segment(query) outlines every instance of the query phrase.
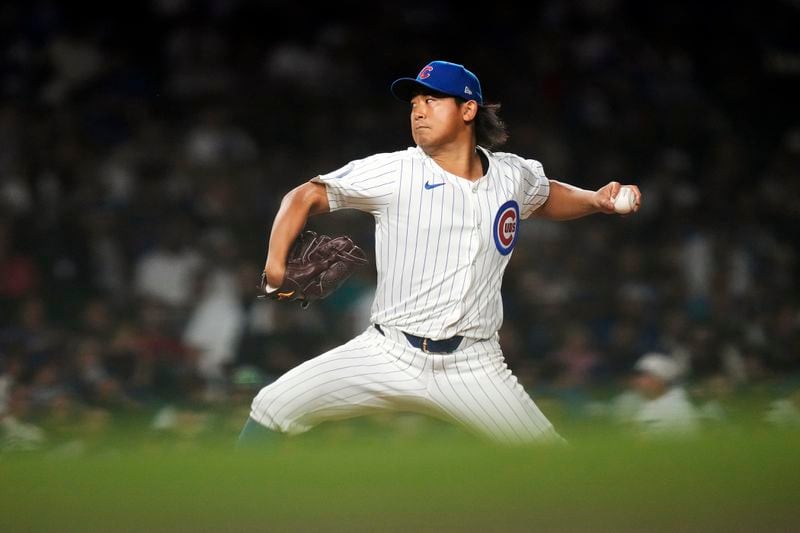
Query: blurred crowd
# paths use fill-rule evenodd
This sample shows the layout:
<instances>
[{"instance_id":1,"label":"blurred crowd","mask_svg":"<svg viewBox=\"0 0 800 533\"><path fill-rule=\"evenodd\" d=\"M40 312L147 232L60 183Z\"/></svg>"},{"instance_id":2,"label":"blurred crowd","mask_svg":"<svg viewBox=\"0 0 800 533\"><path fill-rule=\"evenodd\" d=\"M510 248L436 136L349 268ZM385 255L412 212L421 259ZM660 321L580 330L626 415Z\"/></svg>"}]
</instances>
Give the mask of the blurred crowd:
<instances>
[{"instance_id":1,"label":"blurred crowd","mask_svg":"<svg viewBox=\"0 0 800 533\"><path fill-rule=\"evenodd\" d=\"M224 406L242 423L254 391L295 365L349 339L367 326L374 284L374 262L329 299L304 310L255 298L271 222L285 191L316 175L373 153L403 149L411 144L406 108L387 93L393 78L412 75L431 58L463 62L480 76L488 100L501 102L512 138L504 149L541 161L549 177L592 189L612 179L640 185L645 202L636 217L594 217L566 223L525 222L505 278L502 341L508 362L535 399L569 413L608 414L627 389L642 355L655 352L669 356L691 402L711 417L724 417L724 404L740 390L764 391L764 421L799 424L800 400L800 297L798 256L800 200L800 115L779 112L798 80L781 26L796 27L799 10L787 1L755 13L731 7L729 33L707 34L704 24L719 21L691 2L643 9L615 0L547 1L529 6L525 17L512 2L496 2L492 20L479 27L469 15L442 2L361 8L347 3L315 9L242 0L155 0L97 10L44 1L6 3L0 10L0 434L7 446L43 441L60 430L101 431L122 414L147 417L153 428L171 427L186 413ZM350 233L368 249L373 242L372 220L354 211L311 219L309 227ZM748 21L761 16L762 34Z\"/></svg>"}]
</instances>

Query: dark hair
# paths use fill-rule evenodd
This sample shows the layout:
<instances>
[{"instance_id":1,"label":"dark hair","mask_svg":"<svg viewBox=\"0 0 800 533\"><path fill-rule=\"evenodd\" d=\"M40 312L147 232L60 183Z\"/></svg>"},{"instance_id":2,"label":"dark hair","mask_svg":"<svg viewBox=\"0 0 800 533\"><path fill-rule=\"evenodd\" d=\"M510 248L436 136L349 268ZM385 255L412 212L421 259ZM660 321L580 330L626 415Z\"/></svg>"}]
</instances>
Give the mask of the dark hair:
<instances>
[{"instance_id":1,"label":"dark hair","mask_svg":"<svg viewBox=\"0 0 800 533\"><path fill-rule=\"evenodd\" d=\"M476 143L481 146L491 150L504 144L509 137L506 125L503 120L499 117L498 113L502 105L498 103L496 104L487 104L479 106L475 120L475 125Z\"/></svg>"}]
</instances>

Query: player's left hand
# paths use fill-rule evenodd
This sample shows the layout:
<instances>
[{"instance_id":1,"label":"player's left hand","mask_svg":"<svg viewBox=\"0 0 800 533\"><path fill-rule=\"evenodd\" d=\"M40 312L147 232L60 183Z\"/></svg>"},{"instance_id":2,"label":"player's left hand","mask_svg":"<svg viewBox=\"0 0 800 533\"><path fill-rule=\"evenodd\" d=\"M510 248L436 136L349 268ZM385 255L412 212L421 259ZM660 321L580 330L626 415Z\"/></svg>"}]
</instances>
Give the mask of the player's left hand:
<instances>
[{"instance_id":1,"label":"player's left hand","mask_svg":"<svg viewBox=\"0 0 800 533\"><path fill-rule=\"evenodd\" d=\"M274 273L277 269L262 273L259 285L260 296L269 299L287 301L300 300L304 308L313 300L323 299L335 291L359 268L367 264L366 254L346 235L332 236L319 234L310 230L304 230L296 239L288 257L280 285L276 287L269 284L275 279L279 279L279 275Z\"/></svg>"},{"instance_id":2,"label":"player's left hand","mask_svg":"<svg viewBox=\"0 0 800 533\"><path fill-rule=\"evenodd\" d=\"M596 191L594 198L595 207L601 212L607 214L615 214L614 201L623 185L616 181L612 181ZM641 194L639 188L635 185L624 185L631 189L635 196L635 200L631 214L639 211L641 200Z\"/></svg>"}]
</instances>

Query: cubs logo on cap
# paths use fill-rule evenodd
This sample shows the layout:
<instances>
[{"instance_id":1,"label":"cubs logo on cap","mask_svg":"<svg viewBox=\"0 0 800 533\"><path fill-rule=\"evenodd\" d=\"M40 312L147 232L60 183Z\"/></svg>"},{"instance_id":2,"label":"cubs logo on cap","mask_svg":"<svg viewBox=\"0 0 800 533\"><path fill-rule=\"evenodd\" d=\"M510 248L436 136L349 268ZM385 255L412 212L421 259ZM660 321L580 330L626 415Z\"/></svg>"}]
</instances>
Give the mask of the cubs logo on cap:
<instances>
[{"instance_id":1,"label":"cubs logo on cap","mask_svg":"<svg viewBox=\"0 0 800 533\"><path fill-rule=\"evenodd\" d=\"M493 228L493 233L495 244L500 254L504 256L509 254L513 249L516 242L518 233L519 209L517 202L513 200L509 200L499 208L494 221Z\"/></svg>"},{"instance_id":2,"label":"cubs logo on cap","mask_svg":"<svg viewBox=\"0 0 800 533\"><path fill-rule=\"evenodd\" d=\"M389 89L396 98L406 102L410 101L414 92L420 89L426 89L467 100L475 100L479 105L483 105L483 98L480 83L476 75L462 65L446 61L432 61L420 70L416 78L401 78L394 81Z\"/></svg>"}]
</instances>

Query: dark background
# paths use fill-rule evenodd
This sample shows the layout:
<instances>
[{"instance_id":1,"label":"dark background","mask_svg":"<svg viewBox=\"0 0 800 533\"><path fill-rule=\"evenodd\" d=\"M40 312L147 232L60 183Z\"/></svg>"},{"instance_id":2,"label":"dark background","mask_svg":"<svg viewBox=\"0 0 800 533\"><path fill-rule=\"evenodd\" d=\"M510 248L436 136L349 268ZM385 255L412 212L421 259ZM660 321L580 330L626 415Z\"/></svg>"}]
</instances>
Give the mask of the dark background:
<instances>
[{"instance_id":1,"label":"dark background","mask_svg":"<svg viewBox=\"0 0 800 533\"><path fill-rule=\"evenodd\" d=\"M795 390L800 366L800 311L797 250L800 207L800 51L798 2L633 2L602 0L531 2L525 8L503 0L475 8L444 2L367 3L337 2L311 9L300 3L159 0L79 6L43 1L5 3L0 9L0 385L0 410L26 420L83 420L84 413L146 412L172 404L246 406L256 389L295 365L346 340L366 327L375 266L352 280L339 293L307 311L256 300L254 290L265 256L267 234L282 195L308 178L373 153L399 150L411 145L406 107L389 95L388 86L396 77L413 76L433 58L463 63L480 77L487 100L500 103L512 137L504 149L542 162L549 177L596 189L612 179L642 187L643 211L629 218L597 216L566 223L527 222L504 281L505 322L501 335L508 362L534 397L548 397L578 411L601 390L620 387L636 359L648 351L668 352L683 361L696 398L764 387L775 398ZM310 221L310 227L350 233L368 248L372 243L372 220L359 213L339 213Z\"/></svg>"}]
</instances>

